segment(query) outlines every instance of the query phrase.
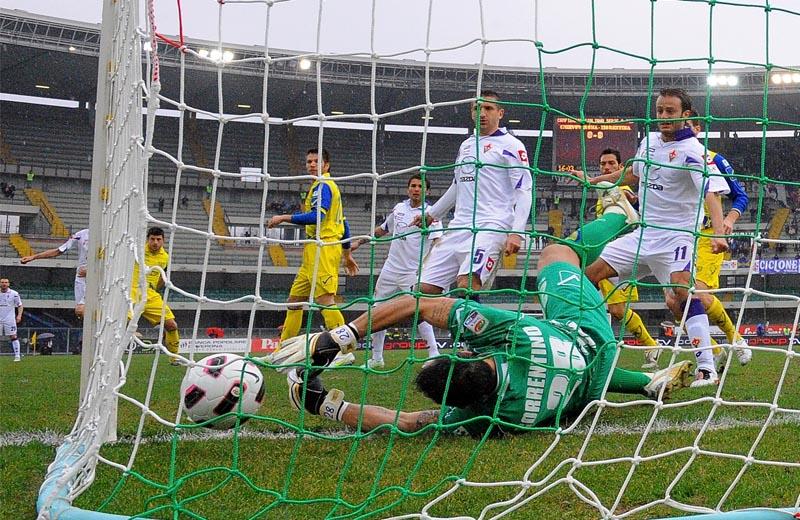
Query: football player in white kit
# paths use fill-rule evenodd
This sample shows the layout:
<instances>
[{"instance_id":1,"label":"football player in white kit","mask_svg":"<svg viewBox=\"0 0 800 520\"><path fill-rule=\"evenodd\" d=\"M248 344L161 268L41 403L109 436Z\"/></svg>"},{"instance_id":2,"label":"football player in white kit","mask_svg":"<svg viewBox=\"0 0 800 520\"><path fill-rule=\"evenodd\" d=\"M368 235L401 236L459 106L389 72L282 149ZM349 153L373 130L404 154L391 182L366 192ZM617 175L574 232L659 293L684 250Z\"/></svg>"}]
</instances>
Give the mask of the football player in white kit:
<instances>
[{"instance_id":1,"label":"football player in white kit","mask_svg":"<svg viewBox=\"0 0 800 520\"><path fill-rule=\"evenodd\" d=\"M420 174L415 174L409 180L407 189L409 198L397 204L382 224L375 228L374 235L378 237L390 235L396 238L391 241L389 253L381 269L374 291L374 299L382 299L401 292L410 290L417 282L419 267L429 250L429 243L436 244L442 232L433 231L441 228L441 223L433 222L429 228L432 232L425 237L411 225L416 216L422 213L422 180ZM372 357L367 363L368 368L379 369L384 367L383 350L386 332L383 330L372 334ZM420 321L418 325L419 336L426 341L428 348L428 357L434 357L439 354L433 327L428 322ZM366 241L362 239L350 248L354 250ZM426 191L430 189L430 182L426 181Z\"/></svg>"},{"instance_id":2,"label":"football player in white kit","mask_svg":"<svg viewBox=\"0 0 800 520\"><path fill-rule=\"evenodd\" d=\"M20 263L25 264L35 260L58 257L78 245L78 260L74 285L75 313L79 320L83 318L85 306L86 274L88 258L89 236L89 229L83 229L70 236L66 242L57 248L48 250L21 258Z\"/></svg>"},{"instance_id":3,"label":"football player in white kit","mask_svg":"<svg viewBox=\"0 0 800 520\"><path fill-rule=\"evenodd\" d=\"M485 101L472 104L472 118L479 121L479 135L473 135L464 140L459 149L452 185L434 205L426 209L427 223L442 219L454 205L455 212L441 241L432 248L422 268L420 291L427 294L439 294L451 288L454 281L458 288L475 290L488 289L497 271L501 253L508 255L518 253L523 235L530 218L532 181L525 146L515 137L499 126L504 114L499 95L495 91L483 90L480 95ZM422 218L418 216L412 225L419 225Z\"/></svg>"},{"instance_id":4,"label":"football player in white kit","mask_svg":"<svg viewBox=\"0 0 800 520\"><path fill-rule=\"evenodd\" d=\"M640 279L653 274L662 285L677 284L673 289L683 307L689 298L687 287L691 285L696 234L703 220L703 199L707 203L714 232L718 237L710 238L713 253L727 251L727 242L724 237L722 205L717 194L726 194L729 189L713 161L707 160L705 149L685 122L680 120L659 122L660 134L651 134L643 139L633 165L613 173L585 179L592 184L605 181L616 182L623 176L623 184L638 184L642 224L639 230L614 240L605 247L599 258L586 268L586 275L595 284L601 280L616 276L622 280L634 278ZM718 378L713 356L708 317L700 300L695 296L689 303L686 328L696 355L698 362L694 387L717 384ZM682 89L662 89L656 101L656 119L672 119L689 118L692 109L690 96ZM704 177L704 168L710 176Z\"/></svg>"},{"instance_id":5,"label":"football player in white kit","mask_svg":"<svg viewBox=\"0 0 800 520\"><path fill-rule=\"evenodd\" d=\"M8 336L11 342L14 354L14 362L20 361L20 343L17 336L17 325L22 321L23 309L22 302L19 294L17 291L10 289L10 282L8 278L0 278L0 336Z\"/></svg>"}]
</instances>

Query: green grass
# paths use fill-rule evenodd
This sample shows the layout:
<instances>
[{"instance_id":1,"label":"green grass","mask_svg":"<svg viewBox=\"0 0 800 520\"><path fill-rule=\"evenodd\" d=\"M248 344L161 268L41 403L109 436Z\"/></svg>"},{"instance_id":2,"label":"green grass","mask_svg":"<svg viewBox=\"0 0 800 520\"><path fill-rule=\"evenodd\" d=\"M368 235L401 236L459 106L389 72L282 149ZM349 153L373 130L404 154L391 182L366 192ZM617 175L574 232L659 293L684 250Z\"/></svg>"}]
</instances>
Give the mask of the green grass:
<instances>
[{"instance_id":1,"label":"green grass","mask_svg":"<svg viewBox=\"0 0 800 520\"><path fill-rule=\"evenodd\" d=\"M593 466L592 461L632 456L641 441L641 457L662 456L639 463L614 512L619 513L665 497L665 490L692 455L688 449L697 437L697 425L709 416L711 401L659 411L660 427L642 440L642 429L654 412L653 406L606 408L600 413L599 430L586 442L586 430L594 415L587 416L576 433L564 436L545 460L534 469L530 469L556 438L552 430L481 442L470 438L430 433L409 438L388 432L361 436L315 416L300 417L287 403L284 378L269 372L266 402L260 412L267 420L249 422L242 431L277 434L215 440L195 440L176 443L175 465L170 469L172 443L152 441L159 434L169 438L171 431L150 418L145 421L143 434L151 442L141 443L130 475L101 463L94 483L75 503L82 508L99 508L123 479L105 511L132 514L160 507L150 518L322 518L326 516L381 517L418 512L462 475L472 482L505 482L493 487L464 486L431 508L431 515L479 515L486 504L534 494L550 483L567 476L572 466L557 467L559 462L577 456L583 447L582 464L571 477L593 491L604 507L611 507L632 466L628 460ZM71 429L77 410L79 360L77 356L24 358L20 364L0 358L0 432L6 436L47 430L63 434ZM37 491L56 448L31 441L23 446L0 447L0 519L33 518ZM348 367L325 375L326 385L342 388L351 402L363 396L372 403L418 410L432 405L414 391L402 392L417 370L404 363L407 352L387 352L389 374L370 374ZM794 505L800 494L800 469L754 463L745 472L724 503L723 510L759 506L786 507ZM745 464L739 459L700 455L671 491L671 497L685 503L715 507ZM699 440L700 449L744 456L752 448L768 409L742 406L720 406L714 414L714 426ZM721 398L731 401L771 401L786 357L776 353L758 352L751 366L732 366ZM566 482L561 482L506 518L600 518L598 510L581 501ZM769 428L753 454L757 460L799 462L798 421L784 422ZM167 420L174 420L182 371L162 363L158 368L151 409ZM154 358L140 354L133 358L125 393L142 400ZM778 406L800 410L800 360L792 361ZM140 415L138 408L121 402L119 413L119 437L127 441L135 434ZM104 446L101 456L126 465L134 447L128 441ZM630 518L648 518L680 514L676 509L656 505ZM689 401L714 394L708 389L682 390L670 403ZM622 366L636 367L642 354L625 351ZM526 490L519 484L529 470L528 481L538 483ZM611 395L609 401L624 402L627 396ZM294 428L305 428L306 435L291 435Z\"/></svg>"}]
</instances>

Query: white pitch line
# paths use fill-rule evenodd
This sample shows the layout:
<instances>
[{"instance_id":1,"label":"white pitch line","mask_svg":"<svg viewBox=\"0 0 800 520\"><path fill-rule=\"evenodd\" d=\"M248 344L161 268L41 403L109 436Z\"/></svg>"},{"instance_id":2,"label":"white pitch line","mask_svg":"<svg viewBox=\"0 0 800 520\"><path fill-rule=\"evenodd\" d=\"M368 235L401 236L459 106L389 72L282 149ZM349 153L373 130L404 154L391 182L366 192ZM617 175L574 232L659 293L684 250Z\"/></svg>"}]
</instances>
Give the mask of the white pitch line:
<instances>
[{"instance_id":1,"label":"white pitch line","mask_svg":"<svg viewBox=\"0 0 800 520\"><path fill-rule=\"evenodd\" d=\"M63 441L66 435L50 430L6 432L0 434L0 447L20 447L35 443L39 443L48 446L59 446ZM639 435L645 431L645 425L621 425L607 423L597 425L593 435L600 436ZM704 420L678 422L662 420L657 420L649 432L658 433L680 431L697 431L705 424ZM233 438L233 430L221 431L198 430L181 432L181 440L185 442L199 442L211 440L227 440ZM713 420L708 430L716 431L745 427L760 428L764 421L750 420L743 420L725 417ZM288 430L273 432L256 431L244 429L238 434L241 439L284 440L297 438L296 432ZM172 433L159 433L159 434L143 437L140 444L167 443L172 441ZM354 434L353 430L339 429L320 430L313 433L332 438L342 438ZM800 425L800 415L789 415L784 417L774 419L770 424L775 426L790 425ZM133 444L134 436L124 436L116 442L108 444ZM588 428L577 428L574 433L578 435L587 433ZM370 440L369 436L361 440ZM311 435L306 436L313 440Z\"/></svg>"}]
</instances>

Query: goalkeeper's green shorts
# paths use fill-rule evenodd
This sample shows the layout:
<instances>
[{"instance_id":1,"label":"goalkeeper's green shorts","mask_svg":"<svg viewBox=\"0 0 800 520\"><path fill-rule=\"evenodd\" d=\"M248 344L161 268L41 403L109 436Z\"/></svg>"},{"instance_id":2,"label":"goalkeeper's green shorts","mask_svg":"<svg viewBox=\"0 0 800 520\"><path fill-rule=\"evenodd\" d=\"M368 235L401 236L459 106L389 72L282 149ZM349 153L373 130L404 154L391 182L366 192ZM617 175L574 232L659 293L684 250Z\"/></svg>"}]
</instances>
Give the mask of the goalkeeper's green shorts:
<instances>
[{"instance_id":1,"label":"goalkeeper's green shorts","mask_svg":"<svg viewBox=\"0 0 800 520\"><path fill-rule=\"evenodd\" d=\"M597 398L601 395L607 374L612 370L617 340L607 317L604 302L599 292L578 267L564 262L557 262L547 266L539 272L537 283L545 319L566 331L580 329L582 337L589 336L595 344L593 349L597 356L590 371L590 379L587 395L589 399Z\"/></svg>"}]
</instances>

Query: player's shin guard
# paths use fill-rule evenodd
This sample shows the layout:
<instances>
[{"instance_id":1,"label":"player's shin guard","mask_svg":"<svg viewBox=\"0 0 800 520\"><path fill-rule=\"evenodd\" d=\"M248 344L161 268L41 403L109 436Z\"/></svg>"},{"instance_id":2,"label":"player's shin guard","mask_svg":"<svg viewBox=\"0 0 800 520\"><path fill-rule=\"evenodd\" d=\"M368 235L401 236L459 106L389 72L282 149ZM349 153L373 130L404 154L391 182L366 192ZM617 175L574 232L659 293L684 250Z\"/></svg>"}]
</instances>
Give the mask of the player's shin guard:
<instances>
[{"instance_id":1,"label":"player's shin guard","mask_svg":"<svg viewBox=\"0 0 800 520\"><path fill-rule=\"evenodd\" d=\"M179 333L177 329L169 331L165 331L165 345L169 352L176 354L179 352L179 346L180 338Z\"/></svg>"},{"instance_id":2,"label":"player's shin guard","mask_svg":"<svg viewBox=\"0 0 800 520\"><path fill-rule=\"evenodd\" d=\"M715 296L712 296L712 302L706 310L708 317L710 323L715 325L721 329L726 336L728 343L733 343L740 338L732 321L728 315L719 299Z\"/></svg>"},{"instance_id":3,"label":"player's shin guard","mask_svg":"<svg viewBox=\"0 0 800 520\"><path fill-rule=\"evenodd\" d=\"M326 330L332 330L345 324L345 320L341 312L337 309L325 309L321 311L325 325Z\"/></svg>"},{"instance_id":4,"label":"player's shin guard","mask_svg":"<svg viewBox=\"0 0 800 520\"><path fill-rule=\"evenodd\" d=\"M690 301L687 318L685 323L687 332L692 345L695 348L707 347L695 352L698 370L705 370L716 375L716 369L713 355L711 347L711 339L709 327L709 321L701 302L695 298Z\"/></svg>"},{"instance_id":5,"label":"player's shin guard","mask_svg":"<svg viewBox=\"0 0 800 520\"><path fill-rule=\"evenodd\" d=\"M578 232L574 240L568 240L565 244L571 247L582 259L585 258L585 265L589 265L599 257L605 245L619 235L627 226L625 215L614 213L606 213L601 217L583 226Z\"/></svg>"},{"instance_id":6,"label":"player's shin guard","mask_svg":"<svg viewBox=\"0 0 800 520\"><path fill-rule=\"evenodd\" d=\"M301 309L288 309L286 315L283 327L281 333L281 341L294 337L298 335L302 324L303 310Z\"/></svg>"},{"instance_id":7,"label":"player's shin guard","mask_svg":"<svg viewBox=\"0 0 800 520\"><path fill-rule=\"evenodd\" d=\"M372 334L372 355L371 359L378 361L383 361L383 353L386 331L382 330L383 331L376 332Z\"/></svg>"},{"instance_id":8,"label":"player's shin guard","mask_svg":"<svg viewBox=\"0 0 800 520\"><path fill-rule=\"evenodd\" d=\"M419 336L426 341L428 349L428 357L434 357L439 355L438 346L435 336L433 327L428 322L419 322L418 327Z\"/></svg>"}]
</instances>

